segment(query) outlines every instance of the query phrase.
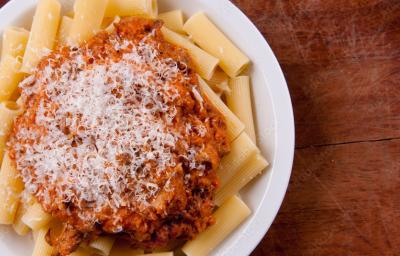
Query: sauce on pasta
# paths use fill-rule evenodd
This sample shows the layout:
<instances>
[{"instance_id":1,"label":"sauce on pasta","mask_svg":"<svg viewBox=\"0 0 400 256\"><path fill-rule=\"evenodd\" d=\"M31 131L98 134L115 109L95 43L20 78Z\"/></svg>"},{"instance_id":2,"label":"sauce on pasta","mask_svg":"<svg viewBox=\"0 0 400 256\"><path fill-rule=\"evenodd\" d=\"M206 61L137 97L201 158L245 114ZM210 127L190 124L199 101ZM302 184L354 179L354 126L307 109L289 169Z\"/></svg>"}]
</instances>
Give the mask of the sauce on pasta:
<instances>
[{"instance_id":1,"label":"sauce on pasta","mask_svg":"<svg viewBox=\"0 0 400 256\"><path fill-rule=\"evenodd\" d=\"M225 120L200 90L192 62L185 50L164 41L160 31L163 22L142 18L125 18L115 25L116 29L113 33L101 32L78 48L61 47L42 60L33 75L21 83L23 101L26 111L16 122L10 141L10 156L14 160L24 182L26 192L34 195L45 211L65 223L62 234L50 240L62 256L74 251L81 242L90 240L102 234L110 234L127 239L134 247L149 248L161 247L174 240L192 238L213 223L212 213L214 208L212 197L218 185L216 173L220 160L229 150Z\"/></svg>"}]
</instances>

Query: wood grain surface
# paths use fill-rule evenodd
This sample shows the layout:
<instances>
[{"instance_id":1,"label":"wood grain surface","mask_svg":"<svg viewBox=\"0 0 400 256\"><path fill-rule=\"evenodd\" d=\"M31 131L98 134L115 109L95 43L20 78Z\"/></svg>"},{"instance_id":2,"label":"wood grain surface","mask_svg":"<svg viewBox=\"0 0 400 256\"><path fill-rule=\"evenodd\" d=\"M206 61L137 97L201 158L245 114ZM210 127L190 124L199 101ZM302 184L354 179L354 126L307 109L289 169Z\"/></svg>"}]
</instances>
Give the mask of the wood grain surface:
<instances>
[{"instance_id":1,"label":"wood grain surface","mask_svg":"<svg viewBox=\"0 0 400 256\"><path fill-rule=\"evenodd\" d=\"M277 56L287 79L295 110L297 146L292 178L287 195L277 218L266 236L254 252L253 256L276 255L400 255L400 56L400 0L232 0L236 5L245 12L262 32Z\"/></svg>"},{"instance_id":2,"label":"wood grain surface","mask_svg":"<svg viewBox=\"0 0 400 256\"><path fill-rule=\"evenodd\" d=\"M400 52L400 0L232 0L260 29L277 55L287 79L295 110L297 146L293 174L287 195L280 212L268 233L254 252L252 256L272 255L400 255ZM0 0L0 5L8 1Z\"/></svg>"}]
</instances>

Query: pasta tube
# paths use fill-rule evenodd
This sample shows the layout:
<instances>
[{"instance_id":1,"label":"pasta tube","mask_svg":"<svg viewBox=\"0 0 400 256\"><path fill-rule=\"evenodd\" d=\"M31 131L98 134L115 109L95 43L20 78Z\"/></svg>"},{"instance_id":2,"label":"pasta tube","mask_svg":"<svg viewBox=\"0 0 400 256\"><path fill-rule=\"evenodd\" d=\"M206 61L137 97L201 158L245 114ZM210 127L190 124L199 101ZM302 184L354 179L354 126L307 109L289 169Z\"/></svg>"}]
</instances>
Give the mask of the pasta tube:
<instances>
[{"instance_id":1,"label":"pasta tube","mask_svg":"<svg viewBox=\"0 0 400 256\"><path fill-rule=\"evenodd\" d=\"M220 185L221 187L225 186L232 177L237 174L240 169L244 167L253 154L259 153L259 151L255 144L254 144L246 133L242 133L231 145L231 150L229 154L222 158L219 169L218 168L217 174L220 179Z\"/></svg>"},{"instance_id":2,"label":"pasta tube","mask_svg":"<svg viewBox=\"0 0 400 256\"><path fill-rule=\"evenodd\" d=\"M10 55L6 55L1 59L0 66L0 101L9 100L17 89L19 84L23 78L23 74L19 71L21 67L20 57L14 57Z\"/></svg>"},{"instance_id":3,"label":"pasta tube","mask_svg":"<svg viewBox=\"0 0 400 256\"><path fill-rule=\"evenodd\" d=\"M23 236L29 233L30 229L22 220L23 215L26 213L28 205L21 201L19 204L18 210L17 210L13 225L13 228L16 233L21 236Z\"/></svg>"},{"instance_id":4,"label":"pasta tube","mask_svg":"<svg viewBox=\"0 0 400 256\"><path fill-rule=\"evenodd\" d=\"M46 235L49 229L49 227L44 227L36 231L35 237L36 237L33 251L32 256L51 256L55 253L55 249L47 243L46 239Z\"/></svg>"},{"instance_id":5,"label":"pasta tube","mask_svg":"<svg viewBox=\"0 0 400 256\"><path fill-rule=\"evenodd\" d=\"M184 29L192 38L196 44L214 56L220 59L220 67L231 77L235 77L241 73L250 63L249 58L230 41L208 18L202 11L192 16L184 25Z\"/></svg>"},{"instance_id":6,"label":"pasta tube","mask_svg":"<svg viewBox=\"0 0 400 256\"><path fill-rule=\"evenodd\" d=\"M243 167L239 169L237 173L223 186L219 189L217 191L215 196L214 201L216 205L220 205L224 203L228 199L236 194L247 184L264 170L268 166L268 162L259 154L254 154L246 163Z\"/></svg>"},{"instance_id":7,"label":"pasta tube","mask_svg":"<svg viewBox=\"0 0 400 256\"><path fill-rule=\"evenodd\" d=\"M2 51L1 55L3 59L6 56L18 57L22 57L24 54L27 42L28 42L29 36L29 31L26 30L22 28L16 27L7 27L3 33L2 50Z\"/></svg>"},{"instance_id":8,"label":"pasta tube","mask_svg":"<svg viewBox=\"0 0 400 256\"><path fill-rule=\"evenodd\" d=\"M9 101L5 101L1 103L0 104L0 162L2 161L4 152L6 148L6 143L8 139L8 136L11 131L13 126L14 120L18 115L22 114L23 111L20 106L19 106L14 102Z\"/></svg>"},{"instance_id":9,"label":"pasta tube","mask_svg":"<svg viewBox=\"0 0 400 256\"><path fill-rule=\"evenodd\" d=\"M104 237L100 237L90 243L89 246L90 247L94 249L95 249L96 253L100 255L107 256L109 255L115 241L115 238L114 238L107 236L102 236Z\"/></svg>"},{"instance_id":10,"label":"pasta tube","mask_svg":"<svg viewBox=\"0 0 400 256\"><path fill-rule=\"evenodd\" d=\"M192 58L197 70L196 70L199 75L207 80L211 78L219 62L219 60L195 45L190 41L186 38L179 34L174 32L166 27L162 27L161 30L166 41L173 44L177 45L186 49Z\"/></svg>"},{"instance_id":11,"label":"pasta tube","mask_svg":"<svg viewBox=\"0 0 400 256\"><path fill-rule=\"evenodd\" d=\"M229 85L230 83L231 92L226 95L226 100L228 106L237 117L242 121L245 126L245 131L250 137L255 144L256 142L256 136L254 124L252 105L250 83L250 78L247 76L242 76L231 79Z\"/></svg>"},{"instance_id":12,"label":"pasta tube","mask_svg":"<svg viewBox=\"0 0 400 256\"><path fill-rule=\"evenodd\" d=\"M162 20L163 21L165 26L170 29L176 32L181 33L185 33L183 29L184 21L183 12L180 10L175 10L173 11L167 12L159 14L158 18Z\"/></svg>"},{"instance_id":13,"label":"pasta tube","mask_svg":"<svg viewBox=\"0 0 400 256\"><path fill-rule=\"evenodd\" d=\"M67 16L63 16L61 22L57 38L58 44L62 45L67 44L68 36L69 36L69 32L73 22L73 20L71 17Z\"/></svg>"},{"instance_id":14,"label":"pasta tube","mask_svg":"<svg viewBox=\"0 0 400 256\"><path fill-rule=\"evenodd\" d=\"M68 43L72 45L76 45L89 39L100 29L105 12L108 0L76 0L74 7L75 14L69 30Z\"/></svg>"},{"instance_id":15,"label":"pasta tube","mask_svg":"<svg viewBox=\"0 0 400 256\"><path fill-rule=\"evenodd\" d=\"M45 226L49 224L52 219L51 215L43 211L42 206L38 203L36 203L28 208L26 213L22 216L22 221L33 230L39 230Z\"/></svg>"},{"instance_id":16,"label":"pasta tube","mask_svg":"<svg viewBox=\"0 0 400 256\"><path fill-rule=\"evenodd\" d=\"M93 254L90 251L86 250L83 248L78 248L77 250L68 255L69 256L90 256Z\"/></svg>"},{"instance_id":17,"label":"pasta tube","mask_svg":"<svg viewBox=\"0 0 400 256\"><path fill-rule=\"evenodd\" d=\"M33 69L37 66L42 57L49 53L53 48L55 41L59 24L60 17L61 7L60 3L56 0L40 0L37 6L33 20L29 39L27 45L23 60L21 71L25 73L31 73Z\"/></svg>"},{"instance_id":18,"label":"pasta tube","mask_svg":"<svg viewBox=\"0 0 400 256\"><path fill-rule=\"evenodd\" d=\"M144 253L144 251L140 249L133 249L129 246L130 245L122 240L118 240L120 241L116 241L113 246L110 253L110 256L133 256L140 255Z\"/></svg>"},{"instance_id":19,"label":"pasta tube","mask_svg":"<svg viewBox=\"0 0 400 256\"><path fill-rule=\"evenodd\" d=\"M106 10L105 15L106 17L125 16L143 15L147 15L154 18L157 17L158 9L157 0L109 0Z\"/></svg>"},{"instance_id":20,"label":"pasta tube","mask_svg":"<svg viewBox=\"0 0 400 256\"><path fill-rule=\"evenodd\" d=\"M1 167L0 178L0 199L1 197L0 206L0 224L13 224L15 216L18 208L20 195L24 188L23 182L18 176L18 172L12 162L7 153L6 153L3 160Z\"/></svg>"},{"instance_id":21,"label":"pasta tube","mask_svg":"<svg viewBox=\"0 0 400 256\"><path fill-rule=\"evenodd\" d=\"M213 91L204 80L199 77L199 84L203 92L206 96L211 102L214 106L225 118L226 124L227 122L228 137L231 142L235 140L244 130L244 124L234 115L220 98Z\"/></svg>"},{"instance_id":22,"label":"pasta tube","mask_svg":"<svg viewBox=\"0 0 400 256\"><path fill-rule=\"evenodd\" d=\"M220 68L216 69L211 79L207 80L207 82L217 94L225 94L230 93L229 80L229 78L226 73L221 70L219 69Z\"/></svg>"},{"instance_id":23,"label":"pasta tube","mask_svg":"<svg viewBox=\"0 0 400 256\"><path fill-rule=\"evenodd\" d=\"M105 28L105 31L109 32L107 33L112 33L115 29L115 28L114 24L116 24L120 22L121 18L118 16L116 16L112 22Z\"/></svg>"},{"instance_id":24,"label":"pasta tube","mask_svg":"<svg viewBox=\"0 0 400 256\"><path fill-rule=\"evenodd\" d=\"M239 198L235 196L230 199L219 208L214 214L215 219L216 223L208 228L207 230L200 234L193 240L188 242L183 246L182 251L188 256L202 256L207 255L220 243L236 228L251 214L250 210Z\"/></svg>"}]
</instances>

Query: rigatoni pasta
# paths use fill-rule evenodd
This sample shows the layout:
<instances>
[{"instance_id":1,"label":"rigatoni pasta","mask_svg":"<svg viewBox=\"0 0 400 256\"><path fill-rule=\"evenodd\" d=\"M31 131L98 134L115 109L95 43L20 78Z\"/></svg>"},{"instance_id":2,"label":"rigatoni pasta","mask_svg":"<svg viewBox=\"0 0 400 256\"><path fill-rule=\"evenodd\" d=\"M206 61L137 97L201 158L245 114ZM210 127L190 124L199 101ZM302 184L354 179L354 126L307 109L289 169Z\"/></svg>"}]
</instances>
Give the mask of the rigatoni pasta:
<instances>
[{"instance_id":1,"label":"rigatoni pasta","mask_svg":"<svg viewBox=\"0 0 400 256\"><path fill-rule=\"evenodd\" d=\"M21 65L20 57L15 57L10 55L6 55L1 59L0 64L0 102L2 101L9 100L17 89L18 85L24 76L20 71Z\"/></svg>"},{"instance_id":2,"label":"rigatoni pasta","mask_svg":"<svg viewBox=\"0 0 400 256\"><path fill-rule=\"evenodd\" d=\"M0 103L0 162L2 161L4 152L6 148L6 143L8 139L9 133L11 132L13 125L14 120L18 115L22 114L23 111L20 106L13 102L9 101L5 101Z\"/></svg>"},{"instance_id":3,"label":"rigatoni pasta","mask_svg":"<svg viewBox=\"0 0 400 256\"><path fill-rule=\"evenodd\" d=\"M227 124L228 133L228 137L231 142L235 140L244 130L244 124L237 118L220 98L213 91L204 80L199 77L199 84L203 92L224 117Z\"/></svg>"},{"instance_id":4,"label":"rigatoni pasta","mask_svg":"<svg viewBox=\"0 0 400 256\"><path fill-rule=\"evenodd\" d=\"M133 249L125 242L121 240L119 241L117 240L114 244L110 253L110 256L135 256L139 255L144 254L144 250L140 249Z\"/></svg>"},{"instance_id":5,"label":"rigatoni pasta","mask_svg":"<svg viewBox=\"0 0 400 256\"><path fill-rule=\"evenodd\" d=\"M89 256L93 255L92 252L83 248L78 248L77 250L67 256Z\"/></svg>"},{"instance_id":6,"label":"rigatoni pasta","mask_svg":"<svg viewBox=\"0 0 400 256\"><path fill-rule=\"evenodd\" d=\"M34 248L33 251L32 256L52 256L55 252L54 248L47 243L46 239L46 235L49 229L49 227L44 227L36 231Z\"/></svg>"},{"instance_id":7,"label":"rigatoni pasta","mask_svg":"<svg viewBox=\"0 0 400 256\"><path fill-rule=\"evenodd\" d=\"M159 14L158 18L162 20L163 21L165 26L170 29L176 32L184 34L185 32L183 29L184 22L184 18L182 10L175 10L173 11L167 12Z\"/></svg>"},{"instance_id":8,"label":"rigatoni pasta","mask_svg":"<svg viewBox=\"0 0 400 256\"><path fill-rule=\"evenodd\" d=\"M6 56L19 57L23 56L29 37L29 31L23 28L15 27L7 27L4 31L3 33L2 48L1 54L2 58Z\"/></svg>"},{"instance_id":9,"label":"rigatoni pasta","mask_svg":"<svg viewBox=\"0 0 400 256\"><path fill-rule=\"evenodd\" d=\"M105 12L109 0L76 0L74 7L74 17L69 29L69 35L67 40L70 45L76 45L91 38L100 29Z\"/></svg>"},{"instance_id":10,"label":"rigatoni pasta","mask_svg":"<svg viewBox=\"0 0 400 256\"><path fill-rule=\"evenodd\" d=\"M89 244L89 247L94 249L96 253L103 256L107 256L109 255L115 241L115 238L111 237L103 236L104 237L100 237L93 241Z\"/></svg>"},{"instance_id":11,"label":"rigatoni pasta","mask_svg":"<svg viewBox=\"0 0 400 256\"><path fill-rule=\"evenodd\" d=\"M216 211L214 215L216 222L213 226L209 227L206 231L197 236L194 240L188 242L183 246L182 251L188 256L202 256L207 255L221 242L236 228L251 214L250 210L238 197L234 196L226 202Z\"/></svg>"},{"instance_id":12,"label":"rigatoni pasta","mask_svg":"<svg viewBox=\"0 0 400 256\"><path fill-rule=\"evenodd\" d=\"M27 204L23 203L25 202L20 201L17 212L16 213L14 221L12 225L14 230L18 235L23 236L29 233L30 229L22 220L23 215L26 213L27 209Z\"/></svg>"},{"instance_id":13,"label":"rigatoni pasta","mask_svg":"<svg viewBox=\"0 0 400 256\"><path fill-rule=\"evenodd\" d=\"M172 252L163 252L159 253L155 253L143 254L138 255L140 256L174 256L174 253Z\"/></svg>"},{"instance_id":14,"label":"rigatoni pasta","mask_svg":"<svg viewBox=\"0 0 400 256\"><path fill-rule=\"evenodd\" d=\"M23 59L23 63L20 71L27 73L31 73L32 69L36 67L42 57L49 53L53 48L55 41L59 24L60 17L61 7L60 3L56 0L39 0L35 13L31 29L30 36L28 41Z\"/></svg>"},{"instance_id":15,"label":"rigatoni pasta","mask_svg":"<svg viewBox=\"0 0 400 256\"><path fill-rule=\"evenodd\" d=\"M28 226L33 230L38 230L44 227L49 224L52 219L51 215L45 212L44 211L39 203L36 203L29 207L26 212L22 217L22 222L26 224Z\"/></svg>"},{"instance_id":16,"label":"rigatoni pasta","mask_svg":"<svg viewBox=\"0 0 400 256\"><path fill-rule=\"evenodd\" d=\"M158 15L158 6L156 0L109 0L106 11L105 13L106 17L124 16L147 15L154 18Z\"/></svg>"},{"instance_id":17,"label":"rigatoni pasta","mask_svg":"<svg viewBox=\"0 0 400 256\"><path fill-rule=\"evenodd\" d=\"M231 178L242 168L243 168L252 155L259 152L259 150L246 133L243 132L231 145L231 149L230 153L221 160L220 166L217 174L220 179L220 186L226 185Z\"/></svg>"},{"instance_id":18,"label":"rigatoni pasta","mask_svg":"<svg viewBox=\"0 0 400 256\"><path fill-rule=\"evenodd\" d=\"M13 163L7 153L6 153L3 160L1 165L0 180L0 224L7 224L9 225L13 223L18 208L20 195L24 188L24 185L20 177L18 177L18 173Z\"/></svg>"},{"instance_id":19,"label":"rigatoni pasta","mask_svg":"<svg viewBox=\"0 0 400 256\"><path fill-rule=\"evenodd\" d=\"M63 16L61 20L60 26L58 32L57 40L58 44L62 45L66 44L69 36L69 32L73 22L73 18L72 18L68 16Z\"/></svg>"},{"instance_id":20,"label":"rigatoni pasta","mask_svg":"<svg viewBox=\"0 0 400 256\"><path fill-rule=\"evenodd\" d=\"M172 31L164 26L161 30L165 39L169 42L176 45L180 46L186 49L191 56L195 65L197 69L198 74L205 79L211 79L216 68L219 62L219 60L195 45L187 39L181 35Z\"/></svg>"},{"instance_id":21,"label":"rigatoni pasta","mask_svg":"<svg viewBox=\"0 0 400 256\"><path fill-rule=\"evenodd\" d=\"M117 23L122 19L118 16L116 16L113 20L105 29L105 31L109 32L107 33L112 33L115 29L114 23L115 24Z\"/></svg>"},{"instance_id":22,"label":"rigatoni pasta","mask_svg":"<svg viewBox=\"0 0 400 256\"><path fill-rule=\"evenodd\" d=\"M255 131L253 113L251 95L250 78L247 76L239 76L231 79L229 83L231 91L226 96L227 105L240 120L244 123L246 132L250 137L256 144L256 135Z\"/></svg>"},{"instance_id":23,"label":"rigatoni pasta","mask_svg":"<svg viewBox=\"0 0 400 256\"><path fill-rule=\"evenodd\" d=\"M235 77L241 73L250 63L249 58L228 39L208 18L202 11L190 17L184 26L184 29L199 46L207 51L221 60L220 67L231 77Z\"/></svg>"},{"instance_id":24,"label":"rigatoni pasta","mask_svg":"<svg viewBox=\"0 0 400 256\"><path fill-rule=\"evenodd\" d=\"M214 203L219 206L219 205L223 204L226 200L235 195L247 184L263 171L268 165L268 162L259 154L253 154L248 160L245 165L242 166L226 183L226 184L217 190L214 200Z\"/></svg>"},{"instance_id":25,"label":"rigatoni pasta","mask_svg":"<svg viewBox=\"0 0 400 256\"><path fill-rule=\"evenodd\" d=\"M214 73L213 75L207 82L217 94L221 94L221 95L230 93L229 80L229 78L226 73L221 70L218 68L217 68Z\"/></svg>"}]
</instances>

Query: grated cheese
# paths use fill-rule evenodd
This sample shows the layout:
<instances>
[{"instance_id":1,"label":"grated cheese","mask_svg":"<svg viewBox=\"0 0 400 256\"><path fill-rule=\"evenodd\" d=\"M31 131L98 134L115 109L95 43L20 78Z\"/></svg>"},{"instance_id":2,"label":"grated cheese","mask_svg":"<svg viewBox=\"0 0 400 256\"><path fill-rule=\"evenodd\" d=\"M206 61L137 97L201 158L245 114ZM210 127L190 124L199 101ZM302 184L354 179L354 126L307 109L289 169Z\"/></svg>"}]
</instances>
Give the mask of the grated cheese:
<instances>
[{"instance_id":1,"label":"grated cheese","mask_svg":"<svg viewBox=\"0 0 400 256\"><path fill-rule=\"evenodd\" d=\"M116 37L110 39L114 50L124 52L119 60L108 58L88 63L86 59L92 57L90 50L70 48L70 57L61 62L62 55L57 54L49 60L47 65L20 83L23 93L24 104L29 104L29 98L39 94L33 127L20 127L16 135L16 142L29 141L34 143L17 143L13 145L16 152L16 162L28 192L44 199L47 204L53 204L52 200L64 203L72 203L81 209L92 208L95 212L83 211L78 213L81 219L96 221L95 214L109 207L115 212L122 207L149 206L153 199L164 189L155 180L164 175L166 170L176 167L178 157L182 157L188 160L190 169L204 170L205 166L197 161L198 148L187 146L188 154L184 156L174 155L176 143L195 129L200 136L204 137L207 130L203 125L198 127L188 122L182 131L174 129L173 122L178 112L173 103L181 96L173 85L178 79L187 79L178 74L187 70L179 70L177 61L170 58L161 58L156 44L151 40L155 34L154 30L137 43ZM203 99L196 85L191 85L194 96L203 109ZM170 177L166 177L165 189L171 192ZM62 64L57 68L52 67L57 61ZM32 111L28 110L25 116L31 115ZM187 174L185 178L188 183Z\"/></svg>"}]
</instances>

